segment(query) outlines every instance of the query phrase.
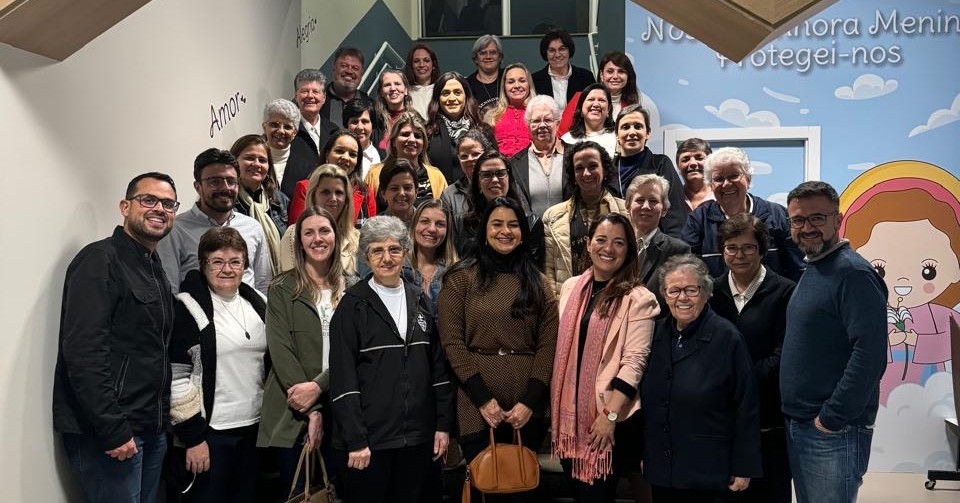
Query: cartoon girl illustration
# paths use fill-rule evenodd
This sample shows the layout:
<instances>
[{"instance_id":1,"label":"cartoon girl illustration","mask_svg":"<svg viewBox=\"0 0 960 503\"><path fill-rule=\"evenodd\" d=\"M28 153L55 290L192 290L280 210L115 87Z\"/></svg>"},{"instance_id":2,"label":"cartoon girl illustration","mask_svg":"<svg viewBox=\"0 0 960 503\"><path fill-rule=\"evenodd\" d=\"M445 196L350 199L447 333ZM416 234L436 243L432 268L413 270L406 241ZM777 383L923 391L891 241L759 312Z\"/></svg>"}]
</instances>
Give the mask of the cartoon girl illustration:
<instances>
[{"instance_id":1,"label":"cartoon girl illustration","mask_svg":"<svg viewBox=\"0 0 960 503\"><path fill-rule=\"evenodd\" d=\"M872 264L889 289L888 308L888 366L881 380L880 401L884 406L891 391L902 383L924 384L933 373L947 370L950 357L950 318L960 321L960 314L955 310L960 298L960 182L949 173L933 165L916 161L896 161L872 168L850 184L841 199L841 210L845 209L840 232L861 255Z\"/></svg>"}]
</instances>

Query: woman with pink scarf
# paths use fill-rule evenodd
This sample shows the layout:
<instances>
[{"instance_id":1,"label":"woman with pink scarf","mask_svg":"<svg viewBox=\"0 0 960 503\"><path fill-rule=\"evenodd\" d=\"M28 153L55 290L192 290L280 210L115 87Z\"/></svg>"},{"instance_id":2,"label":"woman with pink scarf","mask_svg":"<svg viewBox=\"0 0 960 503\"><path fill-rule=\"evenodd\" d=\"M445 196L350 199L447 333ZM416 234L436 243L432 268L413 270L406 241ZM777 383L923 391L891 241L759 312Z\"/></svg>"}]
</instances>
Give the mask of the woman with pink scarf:
<instances>
[{"instance_id":1,"label":"woman with pink scarf","mask_svg":"<svg viewBox=\"0 0 960 503\"><path fill-rule=\"evenodd\" d=\"M630 221L620 214L610 213L594 221L589 229L587 248L590 264L583 274L568 279L562 286L559 305L560 321L551 388L552 438L553 455L560 458L564 471L571 478L577 502L614 502L617 477L613 474L640 473L638 385L646 367L654 326L654 319L660 312L655 296L640 283L637 241Z\"/></svg>"}]
</instances>

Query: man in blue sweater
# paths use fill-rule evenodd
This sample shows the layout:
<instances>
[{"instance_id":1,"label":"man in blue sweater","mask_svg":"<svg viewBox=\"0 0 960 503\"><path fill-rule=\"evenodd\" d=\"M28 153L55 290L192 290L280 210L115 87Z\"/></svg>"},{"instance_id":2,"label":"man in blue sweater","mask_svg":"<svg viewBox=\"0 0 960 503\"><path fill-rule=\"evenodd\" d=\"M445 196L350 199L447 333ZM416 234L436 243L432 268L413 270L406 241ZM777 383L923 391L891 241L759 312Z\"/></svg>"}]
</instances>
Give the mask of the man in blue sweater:
<instances>
[{"instance_id":1,"label":"man in blue sweater","mask_svg":"<svg viewBox=\"0 0 960 503\"><path fill-rule=\"evenodd\" d=\"M839 198L835 189L823 181L803 182L789 193L787 209L791 225L791 237L805 254L807 266L788 304L786 332L782 350L780 381L784 413L787 418L789 459L799 503L854 503L868 464L874 424L879 402L879 383L886 366L886 309L887 289L871 265L838 236L840 220Z\"/></svg>"}]
</instances>

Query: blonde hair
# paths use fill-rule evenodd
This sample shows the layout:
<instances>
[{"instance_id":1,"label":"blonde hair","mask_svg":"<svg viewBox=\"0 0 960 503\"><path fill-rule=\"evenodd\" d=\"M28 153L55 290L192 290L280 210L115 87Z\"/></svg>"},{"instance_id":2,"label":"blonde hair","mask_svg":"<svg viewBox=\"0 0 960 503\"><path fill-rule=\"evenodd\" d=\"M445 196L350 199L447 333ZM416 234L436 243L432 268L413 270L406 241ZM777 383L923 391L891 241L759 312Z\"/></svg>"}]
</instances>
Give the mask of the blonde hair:
<instances>
[{"instance_id":1,"label":"blonde hair","mask_svg":"<svg viewBox=\"0 0 960 503\"><path fill-rule=\"evenodd\" d=\"M334 164L322 164L313 171L309 178L306 199L306 207L316 206L315 199L320 181L325 178L335 178L343 184L345 192L345 203L340 215L336 219L341 256L356 256L358 246L359 234L354 224L354 207L352 186L348 176L344 170ZM356 271L355 263L346 260L343 265L344 270L352 274Z\"/></svg>"},{"instance_id":2,"label":"blonde hair","mask_svg":"<svg viewBox=\"0 0 960 503\"><path fill-rule=\"evenodd\" d=\"M509 104L505 91L506 79L507 74L512 70L518 68L523 70L526 76L528 89L528 94L524 101L525 106L536 94L533 84L532 75L523 63L514 63L509 65L504 69L501 81L498 100L495 107L492 111L490 115L493 125L501 119Z\"/></svg>"}]
</instances>

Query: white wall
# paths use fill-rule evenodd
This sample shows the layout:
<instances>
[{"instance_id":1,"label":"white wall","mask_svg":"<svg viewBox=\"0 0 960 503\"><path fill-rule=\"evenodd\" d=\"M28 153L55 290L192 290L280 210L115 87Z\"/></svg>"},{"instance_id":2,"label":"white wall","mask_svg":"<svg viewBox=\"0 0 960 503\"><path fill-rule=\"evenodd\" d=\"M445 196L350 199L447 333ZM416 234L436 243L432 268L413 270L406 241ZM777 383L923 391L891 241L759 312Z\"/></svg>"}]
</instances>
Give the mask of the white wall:
<instances>
[{"instance_id":1,"label":"white wall","mask_svg":"<svg viewBox=\"0 0 960 503\"><path fill-rule=\"evenodd\" d=\"M301 47L302 60L302 68L320 68L341 43L354 29L358 23L376 2L372 0L303 0L302 5L302 20L301 25L306 26L313 22L315 27L309 38ZM376 38L377 27L370 26L369 32L371 37Z\"/></svg>"},{"instance_id":2,"label":"white wall","mask_svg":"<svg viewBox=\"0 0 960 503\"><path fill-rule=\"evenodd\" d=\"M63 277L67 264L83 245L108 235L120 221L118 205L130 177L154 169L174 176L185 209L196 200L191 181L193 157L207 146L226 148L240 135L258 131L264 102L291 94L292 80L301 62L295 43L301 9L299 0L154 0L61 63L0 44L0 140L3 170L9 176L0 207L0 276L2 280L0 350L0 488L2 501L67 501L72 479L52 429L51 402ZM238 90L247 98L234 119L211 139L209 135L210 105L218 107Z\"/></svg>"}]
</instances>

